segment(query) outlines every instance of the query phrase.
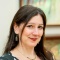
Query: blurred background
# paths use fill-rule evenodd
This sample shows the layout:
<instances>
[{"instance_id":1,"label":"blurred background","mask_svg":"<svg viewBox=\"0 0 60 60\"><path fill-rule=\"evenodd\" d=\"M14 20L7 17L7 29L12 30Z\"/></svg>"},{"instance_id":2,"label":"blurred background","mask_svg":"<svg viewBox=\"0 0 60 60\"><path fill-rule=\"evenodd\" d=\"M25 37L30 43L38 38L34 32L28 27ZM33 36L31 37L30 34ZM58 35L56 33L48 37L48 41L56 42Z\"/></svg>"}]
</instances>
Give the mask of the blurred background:
<instances>
[{"instance_id":1,"label":"blurred background","mask_svg":"<svg viewBox=\"0 0 60 60\"><path fill-rule=\"evenodd\" d=\"M60 0L0 0L0 56L1 56L4 50L5 44L6 44L9 32L10 24L15 14L19 8L20 7L27 4L27 5L31 5L41 8L45 13L47 17L47 27L46 25L45 35L44 46L55 55L56 59L56 60L60 60L59 56L60 58L60 14L59 16L60 12Z\"/></svg>"}]
</instances>

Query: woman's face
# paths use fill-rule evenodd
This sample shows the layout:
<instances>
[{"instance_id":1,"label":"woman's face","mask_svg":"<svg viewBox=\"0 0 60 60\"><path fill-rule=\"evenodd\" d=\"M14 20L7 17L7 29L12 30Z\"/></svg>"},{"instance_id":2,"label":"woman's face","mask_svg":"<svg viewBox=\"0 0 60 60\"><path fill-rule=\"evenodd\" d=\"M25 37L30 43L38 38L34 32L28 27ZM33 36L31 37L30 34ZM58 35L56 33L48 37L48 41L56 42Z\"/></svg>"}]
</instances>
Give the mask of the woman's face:
<instances>
[{"instance_id":1,"label":"woman's face","mask_svg":"<svg viewBox=\"0 0 60 60\"><path fill-rule=\"evenodd\" d=\"M39 42L40 41L43 34L43 26L44 28L43 23L43 19L42 18L39 14L31 18L27 25L25 27L23 31L22 36L20 42L21 43L24 45L32 47L35 47ZM19 28L19 34L18 32L19 36L21 35L21 31L24 24L21 24Z\"/></svg>"}]
</instances>

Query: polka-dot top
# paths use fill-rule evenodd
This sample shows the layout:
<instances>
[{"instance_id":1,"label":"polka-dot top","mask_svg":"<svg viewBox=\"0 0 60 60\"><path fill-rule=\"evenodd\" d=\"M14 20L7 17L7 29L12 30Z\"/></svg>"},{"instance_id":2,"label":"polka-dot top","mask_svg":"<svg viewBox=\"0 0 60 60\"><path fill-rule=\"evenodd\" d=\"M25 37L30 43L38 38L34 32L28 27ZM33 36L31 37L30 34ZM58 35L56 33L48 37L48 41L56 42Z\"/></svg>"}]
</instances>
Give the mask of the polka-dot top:
<instances>
[{"instance_id":1,"label":"polka-dot top","mask_svg":"<svg viewBox=\"0 0 60 60\"><path fill-rule=\"evenodd\" d=\"M17 57L12 56L11 52L9 52L5 54L0 57L0 60L20 60L16 58Z\"/></svg>"}]
</instances>

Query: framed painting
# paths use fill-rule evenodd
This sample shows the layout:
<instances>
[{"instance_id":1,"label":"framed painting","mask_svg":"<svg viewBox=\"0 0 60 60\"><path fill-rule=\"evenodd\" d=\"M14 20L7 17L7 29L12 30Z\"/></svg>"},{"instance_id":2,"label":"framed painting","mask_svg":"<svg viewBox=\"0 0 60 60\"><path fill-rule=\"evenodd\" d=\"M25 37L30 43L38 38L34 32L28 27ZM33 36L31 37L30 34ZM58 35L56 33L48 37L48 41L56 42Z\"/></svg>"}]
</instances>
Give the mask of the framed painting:
<instances>
[{"instance_id":1,"label":"framed painting","mask_svg":"<svg viewBox=\"0 0 60 60\"><path fill-rule=\"evenodd\" d=\"M20 0L20 7L24 5L32 5L40 8L45 12L47 19L47 25L52 26L60 26L60 0Z\"/></svg>"}]
</instances>

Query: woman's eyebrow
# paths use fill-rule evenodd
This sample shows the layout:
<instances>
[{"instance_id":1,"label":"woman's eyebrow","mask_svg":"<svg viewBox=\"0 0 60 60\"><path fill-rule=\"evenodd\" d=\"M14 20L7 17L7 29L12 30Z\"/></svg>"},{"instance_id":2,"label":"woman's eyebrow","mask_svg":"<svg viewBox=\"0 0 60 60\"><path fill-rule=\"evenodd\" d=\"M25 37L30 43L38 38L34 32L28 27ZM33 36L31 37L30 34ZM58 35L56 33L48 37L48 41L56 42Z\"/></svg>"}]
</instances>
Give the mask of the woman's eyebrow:
<instances>
[{"instance_id":1,"label":"woman's eyebrow","mask_svg":"<svg viewBox=\"0 0 60 60\"><path fill-rule=\"evenodd\" d=\"M30 24L36 24L34 23L27 23ZM43 23L42 23L38 25L43 25Z\"/></svg>"}]
</instances>

